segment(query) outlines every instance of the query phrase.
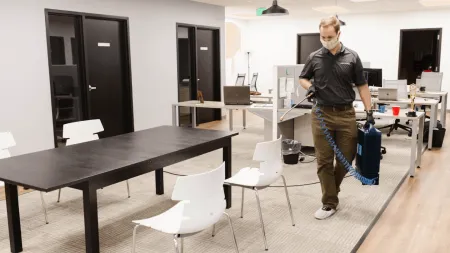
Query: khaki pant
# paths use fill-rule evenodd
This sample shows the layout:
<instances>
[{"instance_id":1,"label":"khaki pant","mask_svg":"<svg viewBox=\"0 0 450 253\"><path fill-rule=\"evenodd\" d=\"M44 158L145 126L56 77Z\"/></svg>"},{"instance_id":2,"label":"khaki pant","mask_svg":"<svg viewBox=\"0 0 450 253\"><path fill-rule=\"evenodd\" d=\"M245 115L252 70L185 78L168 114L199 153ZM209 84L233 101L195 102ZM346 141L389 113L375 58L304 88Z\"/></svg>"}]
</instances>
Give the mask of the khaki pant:
<instances>
[{"instance_id":1,"label":"khaki pant","mask_svg":"<svg viewBox=\"0 0 450 253\"><path fill-rule=\"evenodd\" d=\"M312 117L312 130L318 169L317 173L321 184L322 192L322 202L324 206L336 209L339 203L338 194L340 191L340 186L347 172L342 163L338 161L334 162L335 158L334 151L326 139L323 131L320 126L320 122L317 118L315 111L317 107L314 107ZM357 130L354 107L350 106L333 107L325 106L319 106L325 123L336 144L348 161L351 163L355 157L357 136Z\"/></svg>"}]
</instances>

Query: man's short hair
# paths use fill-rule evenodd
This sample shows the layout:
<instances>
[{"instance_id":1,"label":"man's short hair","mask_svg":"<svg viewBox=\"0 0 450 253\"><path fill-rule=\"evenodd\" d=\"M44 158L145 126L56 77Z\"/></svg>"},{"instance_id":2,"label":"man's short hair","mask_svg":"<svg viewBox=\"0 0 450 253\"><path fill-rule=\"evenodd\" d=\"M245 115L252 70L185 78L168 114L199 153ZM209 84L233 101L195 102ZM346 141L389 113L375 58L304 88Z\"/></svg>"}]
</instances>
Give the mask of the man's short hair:
<instances>
[{"instance_id":1,"label":"man's short hair","mask_svg":"<svg viewBox=\"0 0 450 253\"><path fill-rule=\"evenodd\" d=\"M320 23L319 28L331 26L333 27L336 33L338 33L340 30L340 22L336 16L329 16L331 17L323 18Z\"/></svg>"}]
</instances>

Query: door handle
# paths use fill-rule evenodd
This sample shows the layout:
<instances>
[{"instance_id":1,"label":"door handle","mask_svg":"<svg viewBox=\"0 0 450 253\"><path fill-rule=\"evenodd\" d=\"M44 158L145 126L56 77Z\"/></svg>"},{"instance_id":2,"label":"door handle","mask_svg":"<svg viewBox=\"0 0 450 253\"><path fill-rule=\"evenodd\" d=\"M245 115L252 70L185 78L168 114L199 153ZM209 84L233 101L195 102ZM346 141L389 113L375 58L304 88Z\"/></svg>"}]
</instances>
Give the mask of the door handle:
<instances>
[{"instance_id":1,"label":"door handle","mask_svg":"<svg viewBox=\"0 0 450 253\"><path fill-rule=\"evenodd\" d=\"M98 87L94 87L90 85L89 86L89 91L96 90L97 88Z\"/></svg>"}]
</instances>

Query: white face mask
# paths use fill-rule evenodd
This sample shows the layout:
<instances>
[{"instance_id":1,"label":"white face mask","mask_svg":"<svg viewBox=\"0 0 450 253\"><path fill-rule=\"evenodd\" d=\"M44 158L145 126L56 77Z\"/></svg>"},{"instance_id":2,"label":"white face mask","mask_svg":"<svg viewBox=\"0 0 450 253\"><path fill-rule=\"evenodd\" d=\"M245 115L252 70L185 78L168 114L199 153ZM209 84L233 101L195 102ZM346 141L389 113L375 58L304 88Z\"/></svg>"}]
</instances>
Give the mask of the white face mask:
<instances>
[{"instance_id":1,"label":"white face mask","mask_svg":"<svg viewBox=\"0 0 450 253\"><path fill-rule=\"evenodd\" d=\"M337 36L329 41L325 41L321 39L320 40L323 46L324 47L329 50L331 50L335 48L339 45L340 42Z\"/></svg>"}]
</instances>

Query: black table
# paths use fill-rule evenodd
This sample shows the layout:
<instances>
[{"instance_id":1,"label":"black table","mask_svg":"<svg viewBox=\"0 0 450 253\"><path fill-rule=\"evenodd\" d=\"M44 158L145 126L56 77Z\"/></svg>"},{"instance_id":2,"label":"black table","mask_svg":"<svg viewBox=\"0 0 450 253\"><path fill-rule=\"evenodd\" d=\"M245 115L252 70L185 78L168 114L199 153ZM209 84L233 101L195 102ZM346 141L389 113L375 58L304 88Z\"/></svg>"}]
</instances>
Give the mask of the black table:
<instances>
[{"instance_id":1,"label":"black table","mask_svg":"<svg viewBox=\"0 0 450 253\"><path fill-rule=\"evenodd\" d=\"M163 126L76 145L33 153L0 160L0 180L5 182L5 189L11 252L23 252L18 200L18 185L45 192L56 190L65 187L70 187L83 191L83 199L85 228L86 252L100 252L99 245L97 189L117 183L152 171L156 172L156 191L158 195L164 194L163 171L164 167L219 149L223 149L223 159L226 163L225 179L231 177L231 138L238 134L229 132ZM227 208L231 208L231 187L224 186Z\"/></svg>"}]
</instances>

